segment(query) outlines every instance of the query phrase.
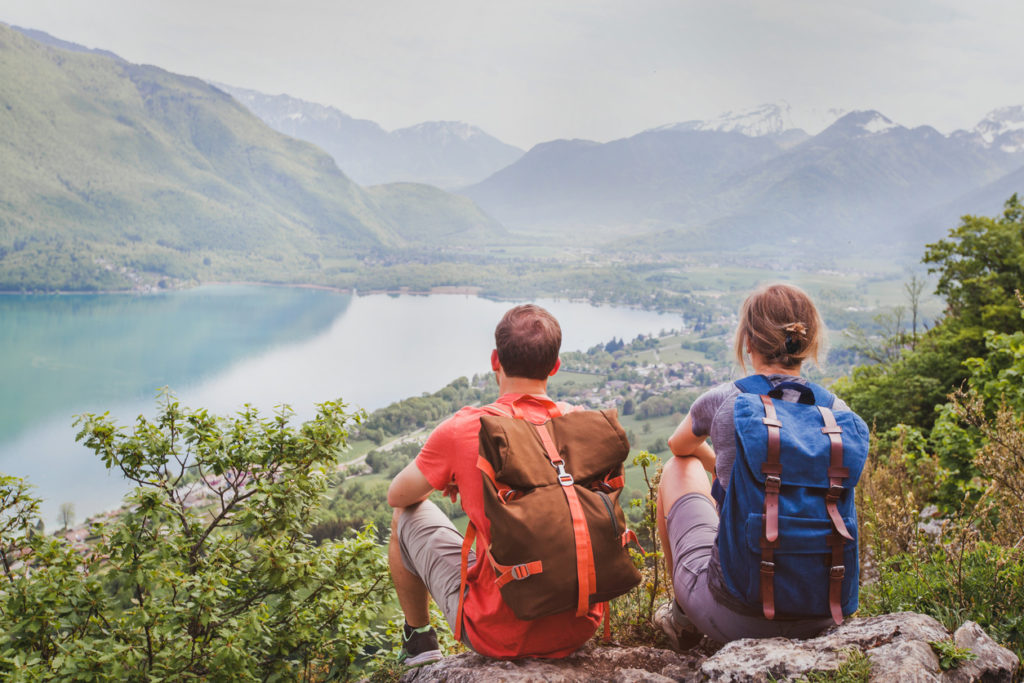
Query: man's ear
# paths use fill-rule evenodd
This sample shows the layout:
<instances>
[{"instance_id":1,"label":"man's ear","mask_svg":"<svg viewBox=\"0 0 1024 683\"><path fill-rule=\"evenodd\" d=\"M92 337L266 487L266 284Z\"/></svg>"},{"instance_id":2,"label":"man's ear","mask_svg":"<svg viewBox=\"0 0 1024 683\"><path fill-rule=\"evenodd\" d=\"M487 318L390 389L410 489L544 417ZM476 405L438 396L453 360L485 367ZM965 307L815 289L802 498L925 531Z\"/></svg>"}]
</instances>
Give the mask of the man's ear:
<instances>
[{"instance_id":1,"label":"man's ear","mask_svg":"<svg viewBox=\"0 0 1024 683\"><path fill-rule=\"evenodd\" d=\"M557 359L555 364L551 371L550 370L549 376L554 376L558 371L560 367L560 359L561 358Z\"/></svg>"},{"instance_id":2,"label":"man's ear","mask_svg":"<svg viewBox=\"0 0 1024 683\"><path fill-rule=\"evenodd\" d=\"M492 350L490 361L491 361L491 369L496 372L501 368L500 363L498 357L498 353L496 349Z\"/></svg>"}]
</instances>

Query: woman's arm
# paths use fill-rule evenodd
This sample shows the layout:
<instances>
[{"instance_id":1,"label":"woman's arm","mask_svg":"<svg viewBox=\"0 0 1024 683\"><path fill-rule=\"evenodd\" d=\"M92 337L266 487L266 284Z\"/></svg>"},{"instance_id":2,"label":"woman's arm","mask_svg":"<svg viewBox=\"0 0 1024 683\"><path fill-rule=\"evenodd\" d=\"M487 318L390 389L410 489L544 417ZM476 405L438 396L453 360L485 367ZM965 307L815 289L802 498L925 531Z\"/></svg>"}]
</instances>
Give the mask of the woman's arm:
<instances>
[{"instance_id":1,"label":"woman's arm","mask_svg":"<svg viewBox=\"0 0 1024 683\"><path fill-rule=\"evenodd\" d=\"M707 436L697 436L693 430L691 416L688 414L667 441L671 452L676 456L694 456L699 460L706 471L714 475L715 465L715 455L713 450L706 442Z\"/></svg>"}]
</instances>

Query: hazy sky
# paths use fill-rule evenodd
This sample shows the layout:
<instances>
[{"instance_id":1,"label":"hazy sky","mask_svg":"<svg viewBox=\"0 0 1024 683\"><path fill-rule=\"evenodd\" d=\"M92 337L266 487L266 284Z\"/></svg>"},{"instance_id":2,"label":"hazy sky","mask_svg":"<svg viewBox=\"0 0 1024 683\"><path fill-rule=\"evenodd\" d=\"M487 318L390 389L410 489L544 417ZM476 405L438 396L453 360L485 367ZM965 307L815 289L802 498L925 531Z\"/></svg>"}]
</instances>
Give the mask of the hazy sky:
<instances>
[{"instance_id":1,"label":"hazy sky","mask_svg":"<svg viewBox=\"0 0 1024 683\"><path fill-rule=\"evenodd\" d=\"M718 115L727 111L785 99L794 109L875 108L904 126L931 124L944 132L975 125L991 108L1024 103L1024 3L1017 0L761 0L305 0L0 0L0 22L48 31L59 38L114 51L126 59L273 94L283 93L337 107L349 115L373 120L390 130L428 120L462 120L524 149L544 140L576 137L607 141L663 124Z\"/></svg>"}]
</instances>

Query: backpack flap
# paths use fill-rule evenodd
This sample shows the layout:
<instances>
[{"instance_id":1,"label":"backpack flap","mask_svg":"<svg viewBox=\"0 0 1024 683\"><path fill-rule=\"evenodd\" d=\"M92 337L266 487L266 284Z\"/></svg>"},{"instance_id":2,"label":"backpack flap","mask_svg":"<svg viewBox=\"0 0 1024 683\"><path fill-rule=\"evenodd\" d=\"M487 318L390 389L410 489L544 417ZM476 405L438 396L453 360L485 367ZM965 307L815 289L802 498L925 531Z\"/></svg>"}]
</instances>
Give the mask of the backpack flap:
<instances>
[{"instance_id":1,"label":"backpack flap","mask_svg":"<svg viewBox=\"0 0 1024 683\"><path fill-rule=\"evenodd\" d=\"M605 477L609 471L620 467L628 456L629 442L614 410L572 412L552 419L544 425L558 446L559 454L565 462L565 469L571 474L578 485L589 486L591 482ZM536 433L534 425L523 419L498 416L482 416L481 420L480 453L492 466L496 477L512 488L520 489L557 483L557 473L546 456L544 448Z\"/></svg>"},{"instance_id":2,"label":"backpack flap","mask_svg":"<svg viewBox=\"0 0 1024 683\"><path fill-rule=\"evenodd\" d=\"M783 484L807 487L829 488L828 471L830 462L831 440L822 430L825 425L821 414L816 406L773 399L774 406L782 426L780 430L780 459L784 469ZM767 456L768 431L764 424L765 410L759 395L741 394L735 401L734 418L737 429L737 451L741 449L746 456L743 460L753 477L763 485L767 476L761 471ZM843 465L848 471L844 484L845 488L852 489L859 480L866 461L868 448L868 429L862 419L851 411L834 411L835 420L842 430L843 454Z\"/></svg>"}]
</instances>

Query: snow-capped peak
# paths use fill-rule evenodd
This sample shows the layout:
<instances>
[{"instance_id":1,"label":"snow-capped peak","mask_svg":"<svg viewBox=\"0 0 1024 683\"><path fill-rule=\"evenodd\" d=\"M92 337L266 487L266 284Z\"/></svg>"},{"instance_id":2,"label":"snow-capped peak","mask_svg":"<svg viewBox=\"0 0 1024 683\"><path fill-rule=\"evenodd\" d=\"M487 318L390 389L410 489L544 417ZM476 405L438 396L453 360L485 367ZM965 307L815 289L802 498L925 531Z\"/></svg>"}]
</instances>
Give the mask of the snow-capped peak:
<instances>
[{"instance_id":1,"label":"snow-capped peak","mask_svg":"<svg viewBox=\"0 0 1024 683\"><path fill-rule=\"evenodd\" d=\"M881 114L875 111L871 111L869 117L862 121L858 122L859 126L866 132L873 134L883 133L889 130L900 127L900 126Z\"/></svg>"},{"instance_id":2,"label":"snow-capped peak","mask_svg":"<svg viewBox=\"0 0 1024 683\"><path fill-rule=\"evenodd\" d=\"M975 127L973 132L977 134L986 147L998 146L1002 151L1014 153L1024 150L1024 106L1019 105L998 108L988 113L982 121Z\"/></svg>"},{"instance_id":3,"label":"snow-capped peak","mask_svg":"<svg viewBox=\"0 0 1024 683\"><path fill-rule=\"evenodd\" d=\"M775 135L798 129L812 135L819 132L833 123L843 114L844 110L832 108L823 110L813 109L796 111L785 101L760 105L752 108L726 112L712 119L706 120L692 120L660 127L654 130L735 132L752 137Z\"/></svg>"},{"instance_id":4,"label":"snow-capped peak","mask_svg":"<svg viewBox=\"0 0 1024 683\"><path fill-rule=\"evenodd\" d=\"M403 135L414 134L428 137L440 141L455 139L466 141L483 134L483 131L476 127L466 123L457 121L428 121L394 132Z\"/></svg>"},{"instance_id":5,"label":"snow-capped peak","mask_svg":"<svg viewBox=\"0 0 1024 683\"><path fill-rule=\"evenodd\" d=\"M777 134L796 127L792 122L790 105L784 103L766 104L749 109L726 112L711 120L693 120L674 125L674 128L680 130L692 130L740 133L752 137Z\"/></svg>"}]
</instances>

